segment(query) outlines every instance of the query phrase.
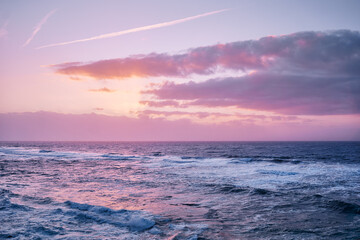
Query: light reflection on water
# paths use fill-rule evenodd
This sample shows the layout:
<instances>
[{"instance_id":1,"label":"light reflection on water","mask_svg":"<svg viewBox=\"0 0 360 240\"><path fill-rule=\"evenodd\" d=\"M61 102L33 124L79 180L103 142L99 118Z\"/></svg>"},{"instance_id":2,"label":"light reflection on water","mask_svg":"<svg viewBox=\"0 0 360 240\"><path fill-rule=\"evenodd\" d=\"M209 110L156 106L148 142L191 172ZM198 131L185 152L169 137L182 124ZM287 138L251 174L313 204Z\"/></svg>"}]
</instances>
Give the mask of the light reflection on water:
<instances>
[{"instance_id":1,"label":"light reflection on water","mask_svg":"<svg viewBox=\"0 0 360 240\"><path fill-rule=\"evenodd\" d=\"M170 219L171 223L185 223L206 224L208 229L200 234L205 238L232 239L236 238L255 239L259 237L271 237L281 234L288 237L317 238L324 238L351 228L352 236L357 236L356 227L360 222L360 198L360 189L356 183L360 181L360 165L356 163L343 164L339 162L306 161L298 156L287 156L280 158L271 158L268 153L262 157L251 157L249 153L244 157L188 157L165 155L161 156L108 154L116 152L111 149L99 153L67 151L42 153L33 148L11 151L23 151L23 155L7 152L1 157L2 175L0 179L1 187L22 195L44 198L48 197L60 203L68 201L106 207L113 209L141 210ZM19 198L14 202L26 204Z\"/></svg>"}]
</instances>

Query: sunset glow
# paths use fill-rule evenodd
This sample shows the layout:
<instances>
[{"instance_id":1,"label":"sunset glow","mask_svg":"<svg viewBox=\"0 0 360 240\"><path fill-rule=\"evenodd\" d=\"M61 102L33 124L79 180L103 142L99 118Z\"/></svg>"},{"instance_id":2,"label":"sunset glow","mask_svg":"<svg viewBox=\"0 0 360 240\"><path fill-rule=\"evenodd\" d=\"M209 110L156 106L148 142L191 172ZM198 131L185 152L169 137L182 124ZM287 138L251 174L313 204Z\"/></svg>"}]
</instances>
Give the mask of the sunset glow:
<instances>
[{"instance_id":1,"label":"sunset glow","mask_svg":"<svg viewBox=\"0 0 360 240\"><path fill-rule=\"evenodd\" d=\"M0 0L0 239L66 239L173 240L302 239L360 239L360 0L101 0Z\"/></svg>"},{"instance_id":2,"label":"sunset glow","mask_svg":"<svg viewBox=\"0 0 360 240\"><path fill-rule=\"evenodd\" d=\"M351 4L343 5L338 0L326 5L324 0L312 6L309 1L288 3L270 8L267 2L237 1L217 2L212 0L205 5L188 1L171 5L165 2L158 6L149 2L133 3L116 1L98 8L98 1L66 1L58 2L38 1L34 3L22 1L1 1L0 22L0 140L15 140L28 139L29 135L17 133L17 124L31 128L39 133L43 132L42 125L36 125L44 115L52 116L48 123L57 129L57 118L66 118L70 125L87 114L100 131L90 139L115 140L232 140L360 140L359 60L360 48L360 18ZM113 129L122 130L122 121L126 121L125 127L129 135L121 136L99 134ZM147 131L159 123L165 126L152 135L137 130L140 126ZM54 139L55 131L38 135L34 133L34 140ZM88 139L87 135L76 136L69 134L57 140ZM294 15L298 8L311 9L308 16ZM178 133L192 128L200 134L191 136ZM264 21L254 16L277 16ZM321 16L323 20L309 23L309 19ZM293 17L291 23L282 24L289 16ZM169 132L166 125L173 126L177 129Z\"/></svg>"}]
</instances>

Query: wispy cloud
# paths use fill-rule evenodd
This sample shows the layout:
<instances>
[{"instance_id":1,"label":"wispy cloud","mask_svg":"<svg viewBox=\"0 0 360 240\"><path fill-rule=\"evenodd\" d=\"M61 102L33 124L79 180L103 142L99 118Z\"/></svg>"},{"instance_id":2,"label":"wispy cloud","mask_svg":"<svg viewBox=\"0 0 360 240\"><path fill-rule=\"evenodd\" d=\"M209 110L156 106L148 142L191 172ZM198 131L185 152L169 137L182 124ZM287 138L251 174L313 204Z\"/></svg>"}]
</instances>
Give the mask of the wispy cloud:
<instances>
[{"instance_id":1,"label":"wispy cloud","mask_svg":"<svg viewBox=\"0 0 360 240\"><path fill-rule=\"evenodd\" d=\"M186 107L183 105L179 104L179 102L172 100L168 100L170 101L141 101L138 103L149 106L150 107Z\"/></svg>"},{"instance_id":2,"label":"wispy cloud","mask_svg":"<svg viewBox=\"0 0 360 240\"><path fill-rule=\"evenodd\" d=\"M96 89L90 89L87 91L94 92L102 92L111 93L116 91L117 90L108 89L110 88L102 87L104 88Z\"/></svg>"},{"instance_id":3,"label":"wispy cloud","mask_svg":"<svg viewBox=\"0 0 360 240\"><path fill-rule=\"evenodd\" d=\"M131 33L149 30L159 28L170 26L193 20L207 16L212 15L226 11L230 10L228 9L223 9L221 10L213 11L198 15L180 19L172 21L166 22L135 28L130 29L122 31L105 34L83 39L64 42L46 45L36 48L38 49L57 46L66 45L76 43L89 41L101 39L110 38Z\"/></svg>"},{"instance_id":4,"label":"wispy cloud","mask_svg":"<svg viewBox=\"0 0 360 240\"><path fill-rule=\"evenodd\" d=\"M150 110L138 111L138 116L151 116L152 118L161 117L169 117L176 116L182 118L186 118L190 119L199 118L201 119L206 118L214 118L221 122L227 122L230 120L226 118L241 120L248 122L248 121L252 122L259 121L263 122L265 121L269 122L280 121L287 122L302 121L303 119L296 116L276 115L259 115L251 114L231 113L209 112L205 111L201 112L174 111L168 111Z\"/></svg>"},{"instance_id":5,"label":"wispy cloud","mask_svg":"<svg viewBox=\"0 0 360 240\"><path fill-rule=\"evenodd\" d=\"M0 31L0 38L2 38L6 36L7 36L8 32L7 29L8 21L4 22L5 23L1 26Z\"/></svg>"},{"instance_id":6,"label":"wispy cloud","mask_svg":"<svg viewBox=\"0 0 360 240\"><path fill-rule=\"evenodd\" d=\"M35 26L34 30L31 35L24 44L23 47L27 46L33 39L38 32L40 31L42 27L46 22L50 16L54 14L56 11L56 9L50 12Z\"/></svg>"}]
</instances>

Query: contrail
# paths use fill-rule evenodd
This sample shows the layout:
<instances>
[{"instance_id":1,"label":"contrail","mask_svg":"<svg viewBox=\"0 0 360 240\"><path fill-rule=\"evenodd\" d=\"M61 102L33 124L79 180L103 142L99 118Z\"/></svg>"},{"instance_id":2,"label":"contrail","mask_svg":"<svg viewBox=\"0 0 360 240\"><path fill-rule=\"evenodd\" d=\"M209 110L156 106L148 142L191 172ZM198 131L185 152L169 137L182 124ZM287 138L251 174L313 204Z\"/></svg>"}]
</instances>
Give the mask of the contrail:
<instances>
[{"instance_id":1,"label":"contrail","mask_svg":"<svg viewBox=\"0 0 360 240\"><path fill-rule=\"evenodd\" d=\"M27 46L33 39L35 36L40 30L43 24L45 24L49 17L56 12L56 8L55 10L53 10L46 15L35 27L33 33L32 31L32 35L27 40L24 44L23 47Z\"/></svg>"},{"instance_id":2,"label":"contrail","mask_svg":"<svg viewBox=\"0 0 360 240\"><path fill-rule=\"evenodd\" d=\"M176 20L157 24L144 26L142 27L134 28L122 31L105 34L83 39L71 41L52 44L47 45L36 48L37 49L45 48L50 47L65 45L76 43L89 41L101 39L114 37L127 34L136 32L149 30L153 29L160 28L177 24L193 20L199 18L215 14L226 11L230 10L228 9L221 9L223 10L214 11L194 16Z\"/></svg>"}]
</instances>

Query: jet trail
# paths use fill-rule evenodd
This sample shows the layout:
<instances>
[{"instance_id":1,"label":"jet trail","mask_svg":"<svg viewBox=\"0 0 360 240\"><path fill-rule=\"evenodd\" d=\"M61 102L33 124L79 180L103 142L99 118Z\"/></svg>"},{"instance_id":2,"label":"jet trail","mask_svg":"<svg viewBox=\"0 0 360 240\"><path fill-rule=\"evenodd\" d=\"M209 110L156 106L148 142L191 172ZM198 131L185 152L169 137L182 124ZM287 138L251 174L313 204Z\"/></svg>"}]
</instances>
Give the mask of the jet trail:
<instances>
[{"instance_id":1,"label":"jet trail","mask_svg":"<svg viewBox=\"0 0 360 240\"><path fill-rule=\"evenodd\" d=\"M42 25L45 24L49 17L56 12L56 8L55 10L53 10L46 15L35 27L34 30L31 35L24 44L23 47L27 46L33 39L37 33L41 30Z\"/></svg>"},{"instance_id":2,"label":"jet trail","mask_svg":"<svg viewBox=\"0 0 360 240\"><path fill-rule=\"evenodd\" d=\"M167 22L160 23L152 25L143 26L143 27L134 28L122 31L105 34L83 39L64 42L46 45L38 47L37 49L46 48L50 47L66 45L76 43L89 41L108 38L114 37L131 33L142 31L165 27L185 22L211 15L219 13L230 10L228 9L221 9L223 10L214 11L198 15L185 18Z\"/></svg>"}]
</instances>

